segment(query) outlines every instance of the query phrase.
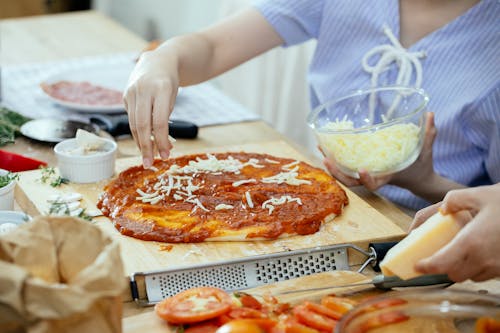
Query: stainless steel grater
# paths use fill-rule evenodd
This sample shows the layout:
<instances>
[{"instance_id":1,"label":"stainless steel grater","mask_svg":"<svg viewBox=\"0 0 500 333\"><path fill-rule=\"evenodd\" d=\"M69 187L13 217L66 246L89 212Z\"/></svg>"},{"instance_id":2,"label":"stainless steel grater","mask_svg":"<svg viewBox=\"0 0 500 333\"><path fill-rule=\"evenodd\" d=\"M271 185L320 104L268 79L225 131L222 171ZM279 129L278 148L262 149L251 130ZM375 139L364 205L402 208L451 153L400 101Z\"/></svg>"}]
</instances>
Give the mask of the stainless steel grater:
<instances>
[{"instance_id":1,"label":"stainless steel grater","mask_svg":"<svg viewBox=\"0 0 500 333\"><path fill-rule=\"evenodd\" d=\"M134 273L130 281L132 297L139 305L144 306L152 305L166 298L189 288L203 286L213 286L229 291L247 289L270 283L278 282L316 273L338 270L349 270L348 248L360 252L368 258L358 271L362 271L368 264L377 258L372 248L370 253L352 244L338 245L326 246L262 255L179 268L166 270ZM144 283L145 289L140 288L138 282Z\"/></svg>"}]
</instances>

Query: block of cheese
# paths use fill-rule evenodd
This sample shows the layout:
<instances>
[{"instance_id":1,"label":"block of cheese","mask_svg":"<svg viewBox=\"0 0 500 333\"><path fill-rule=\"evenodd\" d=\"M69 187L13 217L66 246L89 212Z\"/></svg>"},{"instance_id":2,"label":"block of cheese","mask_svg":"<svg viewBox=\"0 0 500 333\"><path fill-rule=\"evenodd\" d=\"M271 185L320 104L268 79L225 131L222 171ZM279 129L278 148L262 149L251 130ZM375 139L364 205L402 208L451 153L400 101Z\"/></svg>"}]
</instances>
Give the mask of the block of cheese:
<instances>
[{"instance_id":1,"label":"block of cheese","mask_svg":"<svg viewBox=\"0 0 500 333\"><path fill-rule=\"evenodd\" d=\"M444 215L438 212L409 234L401 241L387 252L386 256L380 264L381 271L386 276L397 276L402 279L409 279L423 274L417 272L414 268L415 264L421 259L429 257L436 252L453 239L460 229L460 226L456 218L453 214Z\"/></svg>"}]
</instances>

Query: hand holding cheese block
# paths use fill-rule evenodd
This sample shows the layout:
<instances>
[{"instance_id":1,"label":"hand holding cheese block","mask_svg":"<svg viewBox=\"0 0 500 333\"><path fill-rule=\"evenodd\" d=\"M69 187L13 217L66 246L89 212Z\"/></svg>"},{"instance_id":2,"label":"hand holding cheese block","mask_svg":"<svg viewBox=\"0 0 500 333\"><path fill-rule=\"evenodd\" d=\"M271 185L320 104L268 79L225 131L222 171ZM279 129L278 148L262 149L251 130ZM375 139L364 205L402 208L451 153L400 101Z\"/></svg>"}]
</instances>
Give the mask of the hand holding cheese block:
<instances>
[{"instance_id":1,"label":"hand holding cheese block","mask_svg":"<svg viewBox=\"0 0 500 333\"><path fill-rule=\"evenodd\" d=\"M421 226L413 231L405 238L395 246L389 250L384 259L380 265L382 272L385 276L391 276L396 275L402 279L409 279L423 274L415 270L415 264L420 260L428 257L432 255L452 240L460 229L460 225L453 214L444 215L438 212L430 218Z\"/></svg>"},{"instance_id":2,"label":"hand holding cheese block","mask_svg":"<svg viewBox=\"0 0 500 333\"><path fill-rule=\"evenodd\" d=\"M497 254L500 253L500 244L498 240L500 236L500 182L495 185L484 186L452 191L448 192L442 203L423 209L416 214L412 227L414 228L421 224L427 217L438 209L445 214L453 214L457 217L464 218L459 221L463 226L459 232L450 243L430 257L420 260L416 265L416 269L426 274L441 274L445 273L454 281L459 282L468 279L475 281L483 281L496 277L500 277L500 260Z\"/></svg>"}]
</instances>

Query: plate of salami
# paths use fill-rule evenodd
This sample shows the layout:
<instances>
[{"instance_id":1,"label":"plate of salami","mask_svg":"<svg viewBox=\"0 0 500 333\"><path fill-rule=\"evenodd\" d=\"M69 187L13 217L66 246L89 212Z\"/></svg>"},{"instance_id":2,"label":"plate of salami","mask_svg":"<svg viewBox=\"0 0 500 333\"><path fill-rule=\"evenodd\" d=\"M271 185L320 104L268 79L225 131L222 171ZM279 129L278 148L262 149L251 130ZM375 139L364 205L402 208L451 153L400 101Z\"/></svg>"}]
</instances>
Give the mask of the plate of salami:
<instances>
[{"instance_id":1,"label":"plate of salami","mask_svg":"<svg viewBox=\"0 0 500 333\"><path fill-rule=\"evenodd\" d=\"M81 112L104 113L120 113L125 111L122 96L127 83L128 78L135 64L131 62L130 64L108 65L104 66L84 67L78 69L74 69L58 73L44 80L40 85L43 92L48 98L58 105L69 109Z\"/></svg>"}]
</instances>

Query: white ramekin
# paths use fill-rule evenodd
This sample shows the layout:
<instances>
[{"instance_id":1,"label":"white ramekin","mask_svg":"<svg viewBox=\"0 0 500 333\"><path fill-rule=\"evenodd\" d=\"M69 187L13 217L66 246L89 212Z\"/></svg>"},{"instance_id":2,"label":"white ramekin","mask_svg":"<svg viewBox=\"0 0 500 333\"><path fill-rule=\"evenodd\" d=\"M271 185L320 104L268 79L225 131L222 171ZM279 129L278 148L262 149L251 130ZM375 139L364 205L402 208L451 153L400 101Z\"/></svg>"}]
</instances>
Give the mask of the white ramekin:
<instances>
[{"instance_id":1,"label":"white ramekin","mask_svg":"<svg viewBox=\"0 0 500 333\"><path fill-rule=\"evenodd\" d=\"M113 176L115 167L115 160L117 145L113 140L107 139L102 139L106 142L104 146L104 151L85 155L79 155L71 154L72 151L78 148L77 140L73 138L62 141L57 144L54 148L58 163L59 172L61 177L67 179L71 182L78 183L91 183L110 178Z\"/></svg>"},{"instance_id":2,"label":"white ramekin","mask_svg":"<svg viewBox=\"0 0 500 333\"><path fill-rule=\"evenodd\" d=\"M0 188L0 210L13 210L14 208L14 191L16 183L17 182L13 179L10 183L5 186ZM2 169L0 169L0 175L5 175L9 173L9 171Z\"/></svg>"}]
</instances>

